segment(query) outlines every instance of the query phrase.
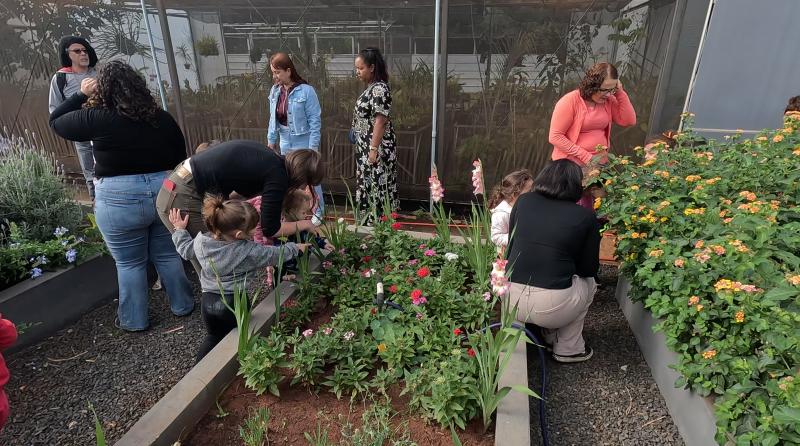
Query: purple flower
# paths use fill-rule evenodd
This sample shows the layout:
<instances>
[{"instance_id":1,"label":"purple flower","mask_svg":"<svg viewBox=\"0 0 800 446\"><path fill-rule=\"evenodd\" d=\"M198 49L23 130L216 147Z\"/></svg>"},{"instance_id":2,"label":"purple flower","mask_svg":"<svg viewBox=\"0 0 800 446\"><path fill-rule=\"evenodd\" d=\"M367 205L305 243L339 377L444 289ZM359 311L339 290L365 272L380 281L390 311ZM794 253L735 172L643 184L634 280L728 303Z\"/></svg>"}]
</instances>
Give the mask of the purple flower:
<instances>
[{"instance_id":1,"label":"purple flower","mask_svg":"<svg viewBox=\"0 0 800 446\"><path fill-rule=\"evenodd\" d=\"M33 268L31 272L31 278L35 279L36 278L40 277L42 274L42 270L39 268Z\"/></svg>"},{"instance_id":2,"label":"purple flower","mask_svg":"<svg viewBox=\"0 0 800 446\"><path fill-rule=\"evenodd\" d=\"M325 261L322 263L322 267L325 269L330 269L333 265L334 264L330 261Z\"/></svg>"},{"instance_id":3,"label":"purple flower","mask_svg":"<svg viewBox=\"0 0 800 446\"><path fill-rule=\"evenodd\" d=\"M68 262L69 263L73 263L76 261L77 253L75 249L71 249L66 252L66 258Z\"/></svg>"}]
</instances>

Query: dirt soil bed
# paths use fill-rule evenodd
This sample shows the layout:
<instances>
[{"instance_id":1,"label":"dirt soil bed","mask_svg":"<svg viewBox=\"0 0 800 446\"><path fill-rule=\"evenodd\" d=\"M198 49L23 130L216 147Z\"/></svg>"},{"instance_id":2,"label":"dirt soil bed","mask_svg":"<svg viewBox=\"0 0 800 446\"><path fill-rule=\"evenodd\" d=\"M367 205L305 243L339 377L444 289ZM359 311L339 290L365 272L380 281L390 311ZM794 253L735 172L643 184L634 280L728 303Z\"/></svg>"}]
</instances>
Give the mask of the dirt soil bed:
<instances>
[{"instance_id":1,"label":"dirt soil bed","mask_svg":"<svg viewBox=\"0 0 800 446\"><path fill-rule=\"evenodd\" d=\"M271 414L268 435L270 445L309 445L304 433L314 433L320 425L328 433L331 444L337 444L342 437L341 431L349 422L355 427L361 427L361 417L365 410L372 402L351 401L345 396L340 400L332 393L323 388L316 394L301 386L289 386L289 378L279 385L281 398L268 394L259 396L245 387L243 378L238 377L217 400L226 415L222 416L216 407L211 409L200 422L194 432L182 442L182 446L229 445L242 445L239 428L255 408L268 407ZM450 430L427 422L409 411L407 396L398 396L403 387L396 383L388 392L392 402L392 407L398 414L391 420L394 428L401 430L406 422L411 439L421 446L452 446ZM481 434L481 420L476 420L463 432L459 432L459 437L464 446L489 446L494 444L493 427L489 429L489 435ZM334 308L324 303L319 303L312 320L303 327L316 330L330 320Z\"/></svg>"}]
</instances>

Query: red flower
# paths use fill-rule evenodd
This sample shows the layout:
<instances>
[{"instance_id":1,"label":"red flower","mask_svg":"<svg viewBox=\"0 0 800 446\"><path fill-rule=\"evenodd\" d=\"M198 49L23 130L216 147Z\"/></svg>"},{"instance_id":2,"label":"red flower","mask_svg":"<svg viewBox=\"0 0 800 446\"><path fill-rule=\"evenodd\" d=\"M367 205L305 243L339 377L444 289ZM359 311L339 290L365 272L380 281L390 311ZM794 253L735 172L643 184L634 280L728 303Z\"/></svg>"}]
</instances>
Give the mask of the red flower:
<instances>
[{"instance_id":1,"label":"red flower","mask_svg":"<svg viewBox=\"0 0 800 446\"><path fill-rule=\"evenodd\" d=\"M416 273L419 278L424 278L430 275L430 271L429 268L425 267L420 267L422 268L418 269Z\"/></svg>"},{"instance_id":2,"label":"red flower","mask_svg":"<svg viewBox=\"0 0 800 446\"><path fill-rule=\"evenodd\" d=\"M457 328L453 330L453 334L456 336L458 336L462 334L462 330L461 330L458 328Z\"/></svg>"},{"instance_id":3,"label":"red flower","mask_svg":"<svg viewBox=\"0 0 800 446\"><path fill-rule=\"evenodd\" d=\"M370 312L372 315L376 315L377 313L377 308L373 307L374 308L371 308Z\"/></svg>"},{"instance_id":4,"label":"red flower","mask_svg":"<svg viewBox=\"0 0 800 446\"><path fill-rule=\"evenodd\" d=\"M364 263L368 263L372 258L371 256L364 256L362 260Z\"/></svg>"},{"instance_id":5,"label":"red flower","mask_svg":"<svg viewBox=\"0 0 800 446\"><path fill-rule=\"evenodd\" d=\"M419 299L423 294L421 290L419 289L414 289L411 293L411 298L414 299Z\"/></svg>"},{"instance_id":6,"label":"red flower","mask_svg":"<svg viewBox=\"0 0 800 446\"><path fill-rule=\"evenodd\" d=\"M380 217L380 221L382 222L386 222L388 219L389 218L385 215L381 215Z\"/></svg>"},{"instance_id":7,"label":"red flower","mask_svg":"<svg viewBox=\"0 0 800 446\"><path fill-rule=\"evenodd\" d=\"M472 348L469 348L467 351L468 356L471 357L475 357L476 353L475 352Z\"/></svg>"},{"instance_id":8,"label":"red flower","mask_svg":"<svg viewBox=\"0 0 800 446\"><path fill-rule=\"evenodd\" d=\"M391 216L393 219L397 219L399 216L400 215L396 212L392 212L391 215Z\"/></svg>"},{"instance_id":9,"label":"red flower","mask_svg":"<svg viewBox=\"0 0 800 446\"><path fill-rule=\"evenodd\" d=\"M397 285L394 284L389 287L389 292L396 294L398 290L398 289Z\"/></svg>"},{"instance_id":10,"label":"red flower","mask_svg":"<svg viewBox=\"0 0 800 446\"><path fill-rule=\"evenodd\" d=\"M395 223L392 223L391 227L393 230L397 230L401 229L402 225L402 224L398 222L393 222Z\"/></svg>"}]
</instances>

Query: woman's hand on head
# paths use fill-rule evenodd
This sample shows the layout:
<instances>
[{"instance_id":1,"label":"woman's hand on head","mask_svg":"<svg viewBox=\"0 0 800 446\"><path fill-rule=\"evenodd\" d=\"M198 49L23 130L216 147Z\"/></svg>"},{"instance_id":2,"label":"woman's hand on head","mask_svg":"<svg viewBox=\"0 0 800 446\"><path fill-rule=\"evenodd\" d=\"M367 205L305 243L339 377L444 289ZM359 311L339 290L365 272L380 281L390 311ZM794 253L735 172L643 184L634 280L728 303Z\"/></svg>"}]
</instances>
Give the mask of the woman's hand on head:
<instances>
[{"instance_id":1,"label":"woman's hand on head","mask_svg":"<svg viewBox=\"0 0 800 446\"><path fill-rule=\"evenodd\" d=\"M96 79L92 78L84 78L81 83L80 90L85 96L90 96L96 91L97 83Z\"/></svg>"},{"instance_id":2,"label":"woman's hand on head","mask_svg":"<svg viewBox=\"0 0 800 446\"><path fill-rule=\"evenodd\" d=\"M180 209L174 208L170 210L169 216L169 220L171 224L176 228L174 229L180 229L185 230L187 227L189 218L188 213L185 217L181 217L180 213Z\"/></svg>"}]
</instances>

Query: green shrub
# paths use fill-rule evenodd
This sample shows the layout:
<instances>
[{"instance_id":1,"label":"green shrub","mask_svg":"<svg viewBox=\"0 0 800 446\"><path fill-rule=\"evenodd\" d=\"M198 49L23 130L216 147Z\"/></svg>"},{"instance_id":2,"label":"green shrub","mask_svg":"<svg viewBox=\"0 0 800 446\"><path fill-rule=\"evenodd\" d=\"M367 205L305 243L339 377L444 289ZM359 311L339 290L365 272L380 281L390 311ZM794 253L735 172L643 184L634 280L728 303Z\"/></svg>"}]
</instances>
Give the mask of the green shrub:
<instances>
[{"instance_id":1,"label":"green shrub","mask_svg":"<svg viewBox=\"0 0 800 446\"><path fill-rule=\"evenodd\" d=\"M655 317L664 320L656 327L666 335L668 346L679 354L680 361L673 367L683 375L676 385L688 387L702 395L716 395L717 440L720 444L757 445L800 444L800 393L796 389L800 373L800 143L800 119L788 115L783 128L746 139L737 133L721 144L697 145L691 133L678 136L677 148L656 147L645 153L645 161L638 165L626 158L612 158L609 169L604 175L609 200L601 204L599 213L607 215L618 236L617 256L623 260L622 271L632 281L631 299L642 301Z\"/></svg>"},{"instance_id":2,"label":"green shrub","mask_svg":"<svg viewBox=\"0 0 800 446\"><path fill-rule=\"evenodd\" d=\"M32 138L13 137L4 140L5 144L0 155L0 215L17 225L25 238L32 241L45 241L52 238L54 228L64 227L73 232L79 225L82 219L80 208L73 200L64 183L63 170L52 155L36 149L31 142Z\"/></svg>"}]
</instances>

